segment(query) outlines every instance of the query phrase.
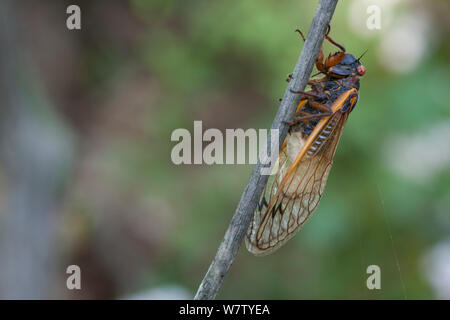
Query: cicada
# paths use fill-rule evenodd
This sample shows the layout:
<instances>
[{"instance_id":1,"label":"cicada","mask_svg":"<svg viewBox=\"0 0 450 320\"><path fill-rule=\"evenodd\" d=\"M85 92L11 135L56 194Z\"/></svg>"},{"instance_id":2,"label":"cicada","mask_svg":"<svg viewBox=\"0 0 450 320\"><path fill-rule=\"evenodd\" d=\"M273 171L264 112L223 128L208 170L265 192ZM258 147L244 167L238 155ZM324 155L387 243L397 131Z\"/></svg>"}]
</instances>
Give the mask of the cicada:
<instances>
[{"instance_id":1,"label":"cicada","mask_svg":"<svg viewBox=\"0 0 450 320\"><path fill-rule=\"evenodd\" d=\"M246 235L246 248L255 255L263 255L271 253L279 248L291 238L302 226L316 209L323 194L325 185L333 162L333 158L345 124L349 115L357 103L360 83L360 77L366 73L366 68L361 64L360 59L346 52L345 48L329 37L329 27L324 38L340 50L324 59L322 48L319 53L315 65L322 77L307 81L312 88L308 91L291 91L297 94L302 95L294 118L289 123L289 132L281 148L277 161L276 170L269 178L258 204ZM300 30L297 30L300 34L305 42L305 37Z\"/></svg>"}]
</instances>

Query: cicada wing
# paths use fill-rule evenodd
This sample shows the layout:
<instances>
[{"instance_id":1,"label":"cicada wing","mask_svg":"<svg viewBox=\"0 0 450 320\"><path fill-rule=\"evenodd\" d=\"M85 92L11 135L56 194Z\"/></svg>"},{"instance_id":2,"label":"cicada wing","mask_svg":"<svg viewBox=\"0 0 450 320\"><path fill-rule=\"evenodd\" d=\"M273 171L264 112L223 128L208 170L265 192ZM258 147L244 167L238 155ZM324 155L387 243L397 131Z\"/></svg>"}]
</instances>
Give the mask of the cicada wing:
<instances>
[{"instance_id":1,"label":"cicada wing","mask_svg":"<svg viewBox=\"0 0 450 320\"><path fill-rule=\"evenodd\" d=\"M246 235L246 248L255 255L263 255L271 253L280 247L295 234L316 209L322 196L332 163L334 154L347 118L349 114L337 112L329 119L328 123L333 124L323 128L331 132L321 145L319 149L315 148L314 143L308 143L302 138L300 133L288 135L284 148L279 152L279 170L269 178L261 197ZM303 151L304 155L300 161L296 161L296 155ZM322 131L317 134L317 139L321 136Z\"/></svg>"}]
</instances>

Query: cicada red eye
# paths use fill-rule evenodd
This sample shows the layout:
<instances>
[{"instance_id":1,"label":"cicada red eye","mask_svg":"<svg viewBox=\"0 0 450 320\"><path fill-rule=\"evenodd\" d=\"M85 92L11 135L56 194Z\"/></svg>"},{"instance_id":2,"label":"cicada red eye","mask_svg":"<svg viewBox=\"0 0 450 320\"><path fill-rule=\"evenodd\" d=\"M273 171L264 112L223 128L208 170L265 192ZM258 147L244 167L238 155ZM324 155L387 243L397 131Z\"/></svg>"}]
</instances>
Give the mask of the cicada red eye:
<instances>
[{"instance_id":1,"label":"cicada red eye","mask_svg":"<svg viewBox=\"0 0 450 320\"><path fill-rule=\"evenodd\" d=\"M365 75L366 71L366 68L362 65L361 65L357 67L357 70L358 74L362 76Z\"/></svg>"}]
</instances>

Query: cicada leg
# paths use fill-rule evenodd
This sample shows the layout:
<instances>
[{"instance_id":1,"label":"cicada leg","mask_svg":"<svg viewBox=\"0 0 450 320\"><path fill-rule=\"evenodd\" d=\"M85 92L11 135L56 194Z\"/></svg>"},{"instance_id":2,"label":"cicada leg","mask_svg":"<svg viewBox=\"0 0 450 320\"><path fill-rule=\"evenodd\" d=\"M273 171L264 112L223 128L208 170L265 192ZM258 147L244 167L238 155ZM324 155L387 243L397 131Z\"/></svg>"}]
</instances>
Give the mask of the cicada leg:
<instances>
[{"instance_id":1,"label":"cicada leg","mask_svg":"<svg viewBox=\"0 0 450 320\"><path fill-rule=\"evenodd\" d=\"M341 51L345 53L346 51L346 50L343 46L336 42L330 37L329 36L329 35L331 28L329 24L328 27L325 37L328 41L340 49L341 49Z\"/></svg>"},{"instance_id":2,"label":"cicada leg","mask_svg":"<svg viewBox=\"0 0 450 320\"><path fill-rule=\"evenodd\" d=\"M307 83L308 85L312 85L322 82L330 80L326 77L321 77L323 78L313 79L308 81Z\"/></svg>"},{"instance_id":3,"label":"cicada leg","mask_svg":"<svg viewBox=\"0 0 450 320\"><path fill-rule=\"evenodd\" d=\"M297 90L297 91L290 89L291 92L296 94L300 94L304 96L301 100L303 100L309 97L316 99L321 99L325 98L324 94L322 93L317 94L312 92L313 91L307 91Z\"/></svg>"},{"instance_id":4,"label":"cicada leg","mask_svg":"<svg viewBox=\"0 0 450 320\"><path fill-rule=\"evenodd\" d=\"M341 51L334 53L336 54L330 55L326 60L325 58L324 67L327 70L331 67L335 66L343 60L346 54L346 49L341 45L333 40L329 35L330 29L331 29L330 25L328 25L328 29L326 33L325 38L326 39L332 44L339 48Z\"/></svg>"},{"instance_id":5,"label":"cicada leg","mask_svg":"<svg viewBox=\"0 0 450 320\"><path fill-rule=\"evenodd\" d=\"M322 47L319 52L315 63L318 70L322 72L325 72L325 66L323 62L324 57L322 49ZM303 33L298 29L296 29L295 32L298 32L302 38L305 43L306 39ZM327 34L329 31L328 29Z\"/></svg>"},{"instance_id":6,"label":"cicada leg","mask_svg":"<svg viewBox=\"0 0 450 320\"><path fill-rule=\"evenodd\" d=\"M302 30L296 29L295 32L298 32L302 38L305 43L306 39L302 32L300 31Z\"/></svg>"},{"instance_id":7,"label":"cicada leg","mask_svg":"<svg viewBox=\"0 0 450 320\"><path fill-rule=\"evenodd\" d=\"M313 114L307 113L303 111L297 112L305 115L300 117L296 117L291 121L287 121L286 123L291 126L292 126L299 123L300 122L315 119L319 119L323 117L332 115L333 114L332 110L329 106L319 103L318 102L309 100L308 102L309 106L310 106L317 109L317 110L321 111L321 113Z\"/></svg>"}]
</instances>

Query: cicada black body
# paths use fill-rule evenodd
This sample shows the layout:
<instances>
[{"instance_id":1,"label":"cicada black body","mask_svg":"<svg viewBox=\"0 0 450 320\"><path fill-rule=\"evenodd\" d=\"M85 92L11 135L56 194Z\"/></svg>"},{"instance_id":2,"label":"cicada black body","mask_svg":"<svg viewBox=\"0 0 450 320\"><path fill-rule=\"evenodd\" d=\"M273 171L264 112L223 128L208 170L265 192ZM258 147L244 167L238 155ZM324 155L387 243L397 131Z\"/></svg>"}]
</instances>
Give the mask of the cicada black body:
<instances>
[{"instance_id":1,"label":"cicada black body","mask_svg":"<svg viewBox=\"0 0 450 320\"><path fill-rule=\"evenodd\" d=\"M347 53L344 47L330 38L328 30L325 38L341 50L325 59L321 49L316 62L316 67L324 77L307 81L312 90L294 92L302 95L295 117L289 122L290 128L289 133L282 146L274 172L269 179L264 189L246 236L246 248L255 255L264 255L272 252L280 247L296 233L316 209L323 194L324 189L333 160L334 154L348 116L357 104L360 79L366 72L365 67L351 54ZM299 31L304 41L303 34Z\"/></svg>"}]
</instances>

